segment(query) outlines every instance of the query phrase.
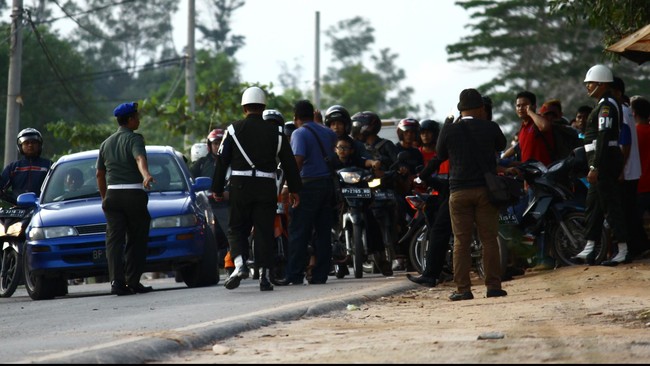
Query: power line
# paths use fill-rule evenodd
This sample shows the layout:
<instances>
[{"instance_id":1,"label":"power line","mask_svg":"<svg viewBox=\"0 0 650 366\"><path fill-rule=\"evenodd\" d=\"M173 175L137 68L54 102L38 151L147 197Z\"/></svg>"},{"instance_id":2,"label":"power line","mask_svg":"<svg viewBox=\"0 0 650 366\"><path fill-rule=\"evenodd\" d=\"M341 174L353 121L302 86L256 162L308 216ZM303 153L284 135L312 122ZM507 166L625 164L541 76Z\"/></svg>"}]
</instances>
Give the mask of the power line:
<instances>
[{"instance_id":1,"label":"power line","mask_svg":"<svg viewBox=\"0 0 650 366\"><path fill-rule=\"evenodd\" d=\"M88 14L104 10L110 7L122 5L124 4L139 1L137 0L125 0L121 2L114 3L108 4L104 6L99 7L90 9L76 14L68 14L66 10L54 0L57 6L59 6L66 16L44 20L36 23L38 25L48 23L52 23L56 21L69 18L79 24L74 18L80 15Z\"/></svg>"},{"instance_id":2,"label":"power line","mask_svg":"<svg viewBox=\"0 0 650 366\"><path fill-rule=\"evenodd\" d=\"M87 115L87 114L68 87L66 83L61 79L63 79L60 71L54 62L53 58L50 53L42 37L34 23L32 22L31 15L31 11L25 11L27 15L28 22L30 23L31 27L35 34L36 38L44 53L55 75L68 95L79 111L89 122L93 120Z\"/></svg>"}]
</instances>

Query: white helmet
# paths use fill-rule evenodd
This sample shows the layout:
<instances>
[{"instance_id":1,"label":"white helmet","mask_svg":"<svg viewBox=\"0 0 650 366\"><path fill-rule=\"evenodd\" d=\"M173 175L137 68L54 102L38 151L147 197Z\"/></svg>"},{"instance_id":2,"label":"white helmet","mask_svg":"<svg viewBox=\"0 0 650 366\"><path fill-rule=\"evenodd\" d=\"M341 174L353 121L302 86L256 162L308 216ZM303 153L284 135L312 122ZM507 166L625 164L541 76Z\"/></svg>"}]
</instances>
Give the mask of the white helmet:
<instances>
[{"instance_id":1,"label":"white helmet","mask_svg":"<svg viewBox=\"0 0 650 366\"><path fill-rule=\"evenodd\" d=\"M593 66L587 71L584 82L594 82L609 83L613 82L613 75L610 69L606 65L598 64Z\"/></svg>"},{"instance_id":2,"label":"white helmet","mask_svg":"<svg viewBox=\"0 0 650 366\"><path fill-rule=\"evenodd\" d=\"M254 104L259 104L266 105L266 96L264 91L261 88L253 86L248 88L243 92L242 97L241 105Z\"/></svg>"},{"instance_id":3,"label":"white helmet","mask_svg":"<svg viewBox=\"0 0 650 366\"><path fill-rule=\"evenodd\" d=\"M208 150L207 143L203 142L199 143L196 143L192 145L191 150L191 162L194 162L208 154Z\"/></svg>"}]
</instances>

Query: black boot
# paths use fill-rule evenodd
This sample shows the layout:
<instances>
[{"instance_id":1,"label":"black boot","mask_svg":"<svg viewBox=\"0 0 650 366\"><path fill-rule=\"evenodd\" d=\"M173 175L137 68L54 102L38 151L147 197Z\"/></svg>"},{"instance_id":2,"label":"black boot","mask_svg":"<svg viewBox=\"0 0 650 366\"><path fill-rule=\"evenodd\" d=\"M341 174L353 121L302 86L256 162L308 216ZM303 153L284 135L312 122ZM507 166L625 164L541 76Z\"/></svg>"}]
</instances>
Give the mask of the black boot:
<instances>
[{"instance_id":1,"label":"black boot","mask_svg":"<svg viewBox=\"0 0 650 366\"><path fill-rule=\"evenodd\" d=\"M407 274L407 279L411 280L410 281L423 286L428 287L436 287L438 280L434 277L423 274L419 276L414 276L410 274Z\"/></svg>"},{"instance_id":2,"label":"black boot","mask_svg":"<svg viewBox=\"0 0 650 366\"><path fill-rule=\"evenodd\" d=\"M268 278L269 273L269 269L267 268L261 268L259 272L260 290L261 291L272 291L274 288Z\"/></svg>"}]
</instances>

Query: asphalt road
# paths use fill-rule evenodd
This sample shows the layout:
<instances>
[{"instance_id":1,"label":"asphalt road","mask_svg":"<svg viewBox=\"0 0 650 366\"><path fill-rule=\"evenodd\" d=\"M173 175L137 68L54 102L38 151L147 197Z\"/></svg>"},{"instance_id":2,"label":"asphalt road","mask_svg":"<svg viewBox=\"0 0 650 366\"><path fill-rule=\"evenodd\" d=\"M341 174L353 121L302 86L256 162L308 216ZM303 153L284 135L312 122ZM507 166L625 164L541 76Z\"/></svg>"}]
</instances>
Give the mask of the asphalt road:
<instances>
[{"instance_id":1,"label":"asphalt road","mask_svg":"<svg viewBox=\"0 0 650 366\"><path fill-rule=\"evenodd\" d=\"M349 276L343 279L330 277L326 285L295 285L275 288L273 292L259 292L258 280L243 280L238 290L226 290L223 286L223 278L217 286L191 289L171 278L142 281L146 285L154 286L153 293L119 297L110 294L110 286L106 283L69 286L68 296L45 301L32 301L22 285L12 297L0 299L0 360L4 363L141 363L164 359L182 352L214 344L218 340L277 322L299 319L308 316L316 316L335 310L342 310L349 304L358 304L411 289L414 285L404 279L404 272L397 272L395 277L384 277L378 274L365 274L361 280Z\"/></svg>"}]
</instances>

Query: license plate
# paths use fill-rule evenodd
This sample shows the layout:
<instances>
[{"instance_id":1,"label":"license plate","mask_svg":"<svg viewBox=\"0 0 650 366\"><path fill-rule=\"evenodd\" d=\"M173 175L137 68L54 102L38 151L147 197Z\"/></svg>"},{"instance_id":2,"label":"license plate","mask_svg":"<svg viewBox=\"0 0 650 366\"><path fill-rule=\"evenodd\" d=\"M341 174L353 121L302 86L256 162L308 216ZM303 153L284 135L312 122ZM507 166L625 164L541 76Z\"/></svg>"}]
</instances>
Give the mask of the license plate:
<instances>
[{"instance_id":1,"label":"license plate","mask_svg":"<svg viewBox=\"0 0 650 366\"><path fill-rule=\"evenodd\" d=\"M394 192L390 191L377 190L376 192L375 190L375 199L380 200L393 200L395 199Z\"/></svg>"},{"instance_id":2,"label":"license plate","mask_svg":"<svg viewBox=\"0 0 650 366\"><path fill-rule=\"evenodd\" d=\"M101 263L106 262L106 250L104 249L96 249L92 251L92 261L95 263Z\"/></svg>"},{"instance_id":3,"label":"license plate","mask_svg":"<svg viewBox=\"0 0 650 366\"><path fill-rule=\"evenodd\" d=\"M26 209L18 208L6 208L4 209L0 209L0 217L7 218L20 218L24 217L27 211Z\"/></svg>"},{"instance_id":4,"label":"license plate","mask_svg":"<svg viewBox=\"0 0 650 366\"><path fill-rule=\"evenodd\" d=\"M371 198L371 189L369 188L357 188L345 187L347 188L342 188L342 193L344 197L351 198Z\"/></svg>"}]
</instances>

